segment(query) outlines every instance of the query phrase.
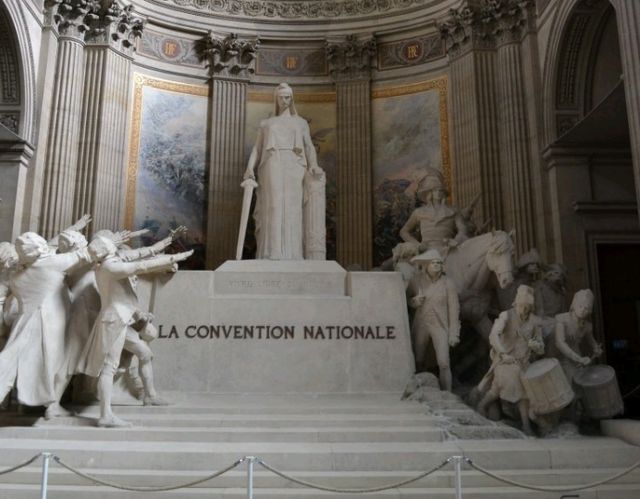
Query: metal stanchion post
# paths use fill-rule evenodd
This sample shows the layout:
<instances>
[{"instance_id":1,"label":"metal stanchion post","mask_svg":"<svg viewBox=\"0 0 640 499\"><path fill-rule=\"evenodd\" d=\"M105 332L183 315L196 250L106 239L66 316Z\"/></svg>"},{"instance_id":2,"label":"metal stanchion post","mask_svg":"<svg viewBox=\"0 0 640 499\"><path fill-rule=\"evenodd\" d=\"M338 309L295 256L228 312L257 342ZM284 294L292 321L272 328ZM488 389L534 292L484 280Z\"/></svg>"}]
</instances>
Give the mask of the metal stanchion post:
<instances>
[{"instance_id":1,"label":"metal stanchion post","mask_svg":"<svg viewBox=\"0 0 640 499\"><path fill-rule=\"evenodd\" d=\"M42 467L41 490L40 499L46 499L47 497L48 478L49 462L51 457L51 453L44 452L42 453L43 461Z\"/></svg>"},{"instance_id":2,"label":"metal stanchion post","mask_svg":"<svg viewBox=\"0 0 640 499\"><path fill-rule=\"evenodd\" d=\"M254 462L256 458L253 456L248 456L245 458L247 461L247 499L253 499L253 480Z\"/></svg>"},{"instance_id":3,"label":"metal stanchion post","mask_svg":"<svg viewBox=\"0 0 640 499\"><path fill-rule=\"evenodd\" d=\"M462 474L462 466L463 456L453 456L454 467L455 473L455 499L462 499L462 480L461 482Z\"/></svg>"}]
</instances>

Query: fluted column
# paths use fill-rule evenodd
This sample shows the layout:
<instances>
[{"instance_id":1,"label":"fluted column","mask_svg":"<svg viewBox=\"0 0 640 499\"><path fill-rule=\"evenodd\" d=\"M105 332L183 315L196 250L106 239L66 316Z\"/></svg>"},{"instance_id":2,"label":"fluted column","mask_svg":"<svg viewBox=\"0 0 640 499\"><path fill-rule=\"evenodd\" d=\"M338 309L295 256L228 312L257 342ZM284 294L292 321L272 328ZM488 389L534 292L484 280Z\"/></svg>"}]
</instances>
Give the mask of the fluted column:
<instances>
[{"instance_id":1,"label":"fluted column","mask_svg":"<svg viewBox=\"0 0 640 499\"><path fill-rule=\"evenodd\" d=\"M327 53L331 74L336 83L337 112L337 260L342 266L358 265L364 270L370 269L372 265L373 232L372 209L371 114L371 68L376 49L375 41L371 38L359 39L350 35L345 40L336 42L332 41L327 44Z\"/></svg>"},{"instance_id":2,"label":"fluted column","mask_svg":"<svg viewBox=\"0 0 640 499\"><path fill-rule=\"evenodd\" d=\"M51 18L59 33L59 40L49 134L46 148L40 217L40 231L46 237L51 237L72 223L73 209L73 200L78 156L79 132L82 102L84 71L84 35L87 29L87 17L93 14L93 7L85 0L56 0L47 2L46 7Z\"/></svg>"},{"instance_id":3,"label":"fluted column","mask_svg":"<svg viewBox=\"0 0 640 499\"><path fill-rule=\"evenodd\" d=\"M640 52L640 3L636 0L610 0L616 11L617 23L623 70L627 112L630 131L630 135L638 210L640 214L640 60L639 56Z\"/></svg>"},{"instance_id":4,"label":"fluted column","mask_svg":"<svg viewBox=\"0 0 640 499\"><path fill-rule=\"evenodd\" d=\"M504 181L503 190L506 194L507 204L505 214L507 224L516 228L516 245L518 253L522 254L536 245L535 218L531 169L531 159L529 147L528 115L524 89L522 59L520 43L524 34L526 23L526 9L522 6L527 2L509 1L497 7L494 13L497 20L497 66L500 76L497 87L499 131L501 151L501 167Z\"/></svg>"},{"instance_id":5,"label":"fluted column","mask_svg":"<svg viewBox=\"0 0 640 499\"><path fill-rule=\"evenodd\" d=\"M210 144L207 219L206 268L214 269L229 259L234 259L240 221L243 191L240 186L245 168L244 143L247 89L250 76L254 73L256 51L258 44L258 39L244 40L232 34L224 38L217 38L210 33L198 42L197 49L201 58L208 61L211 74L211 140Z\"/></svg>"},{"instance_id":6,"label":"fluted column","mask_svg":"<svg viewBox=\"0 0 640 499\"><path fill-rule=\"evenodd\" d=\"M131 7L123 9L114 1L110 8L92 21L87 36L84 89L80 135L78 170L74 200L74 219L89 212L93 217L92 227L99 229L119 230L122 226L123 207L126 173L126 126L129 95L131 64L134 38L142 34L142 21L133 17Z\"/></svg>"},{"instance_id":7,"label":"fluted column","mask_svg":"<svg viewBox=\"0 0 640 499\"><path fill-rule=\"evenodd\" d=\"M500 168L500 152L496 87L497 82L495 44L487 25L476 11L464 7L450 12L449 18L439 26L442 36L445 41L450 62L450 80L454 121L453 134L453 189L456 204L465 208L480 194L480 199L474 214L479 225L487 223L496 228L505 228L503 205L503 193Z\"/></svg>"}]
</instances>

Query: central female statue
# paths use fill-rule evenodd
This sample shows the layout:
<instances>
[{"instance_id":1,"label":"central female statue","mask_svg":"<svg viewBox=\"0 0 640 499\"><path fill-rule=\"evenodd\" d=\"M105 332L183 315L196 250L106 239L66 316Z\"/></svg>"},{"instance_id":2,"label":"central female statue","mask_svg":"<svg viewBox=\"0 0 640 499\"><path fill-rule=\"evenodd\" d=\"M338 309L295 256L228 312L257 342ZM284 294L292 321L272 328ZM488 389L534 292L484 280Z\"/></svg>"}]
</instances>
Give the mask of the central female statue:
<instances>
[{"instance_id":1,"label":"central female statue","mask_svg":"<svg viewBox=\"0 0 640 499\"><path fill-rule=\"evenodd\" d=\"M315 148L312 142L307 121L297 114L294 103L292 90L288 84L282 83L275 89L275 116L262 121L259 128L257 139L249 159L244 179L254 179L256 166L258 179L257 200L254 212L257 247L256 259L287 260L301 260L305 258L305 228L303 228L305 208L310 193L308 185L318 181L324 182L324 171L318 166Z\"/></svg>"}]
</instances>

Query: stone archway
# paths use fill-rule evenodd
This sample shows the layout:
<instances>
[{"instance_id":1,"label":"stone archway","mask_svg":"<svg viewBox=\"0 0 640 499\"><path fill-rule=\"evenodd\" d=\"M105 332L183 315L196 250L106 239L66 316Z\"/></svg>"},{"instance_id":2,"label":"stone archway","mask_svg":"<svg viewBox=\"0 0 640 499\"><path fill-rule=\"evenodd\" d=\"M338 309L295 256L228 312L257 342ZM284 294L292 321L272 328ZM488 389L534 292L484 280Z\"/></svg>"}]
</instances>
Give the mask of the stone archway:
<instances>
[{"instance_id":1,"label":"stone archway","mask_svg":"<svg viewBox=\"0 0 640 499\"><path fill-rule=\"evenodd\" d=\"M33 60L28 39L28 30L14 1L10 0L0 6L0 200L0 240L12 240L21 233L27 172L27 167L34 153L32 144L34 127L35 80Z\"/></svg>"},{"instance_id":2,"label":"stone archway","mask_svg":"<svg viewBox=\"0 0 640 499\"><path fill-rule=\"evenodd\" d=\"M605 346L608 360L618 371L624 388L625 382L624 366L631 365L633 356L637 354L628 339L636 327L635 308L640 299L640 287L624 280L631 274L620 262L629 260L630 253L637 252L640 259L640 239L627 97L622 77L623 67L616 14L612 3L607 0L577 0L563 6L551 38L545 70L545 114L547 147L544 153L547 164L556 258L569 267L569 280L574 290L586 287L592 288L598 298L596 309L596 331ZM624 282L624 296L613 296L617 279ZM626 314L626 318L625 341L621 341L620 314ZM620 301L627 300L629 306L620 308ZM621 357L621 348L628 348L627 352Z\"/></svg>"}]
</instances>

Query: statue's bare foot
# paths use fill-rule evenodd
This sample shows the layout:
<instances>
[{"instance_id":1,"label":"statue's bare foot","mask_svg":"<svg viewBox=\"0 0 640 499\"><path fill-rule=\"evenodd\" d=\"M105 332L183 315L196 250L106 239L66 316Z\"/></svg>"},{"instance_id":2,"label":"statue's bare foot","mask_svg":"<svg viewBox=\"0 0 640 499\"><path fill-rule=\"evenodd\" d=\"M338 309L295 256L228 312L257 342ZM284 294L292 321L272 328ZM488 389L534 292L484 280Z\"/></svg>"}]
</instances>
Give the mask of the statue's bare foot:
<instances>
[{"instance_id":1,"label":"statue's bare foot","mask_svg":"<svg viewBox=\"0 0 640 499\"><path fill-rule=\"evenodd\" d=\"M122 428L131 427L132 425L131 423L121 419L114 415L100 418L97 423L97 427L110 428Z\"/></svg>"},{"instance_id":2,"label":"statue's bare foot","mask_svg":"<svg viewBox=\"0 0 640 499\"><path fill-rule=\"evenodd\" d=\"M170 405L170 402L158 396L145 396L143 403L146 406L166 406Z\"/></svg>"},{"instance_id":3,"label":"statue's bare foot","mask_svg":"<svg viewBox=\"0 0 640 499\"><path fill-rule=\"evenodd\" d=\"M67 417L72 415L72 413L64 408L58 403L51 403L47 408L45 412L45 419L48 420L58 417Z\"/></svg>"}]
</instances>

